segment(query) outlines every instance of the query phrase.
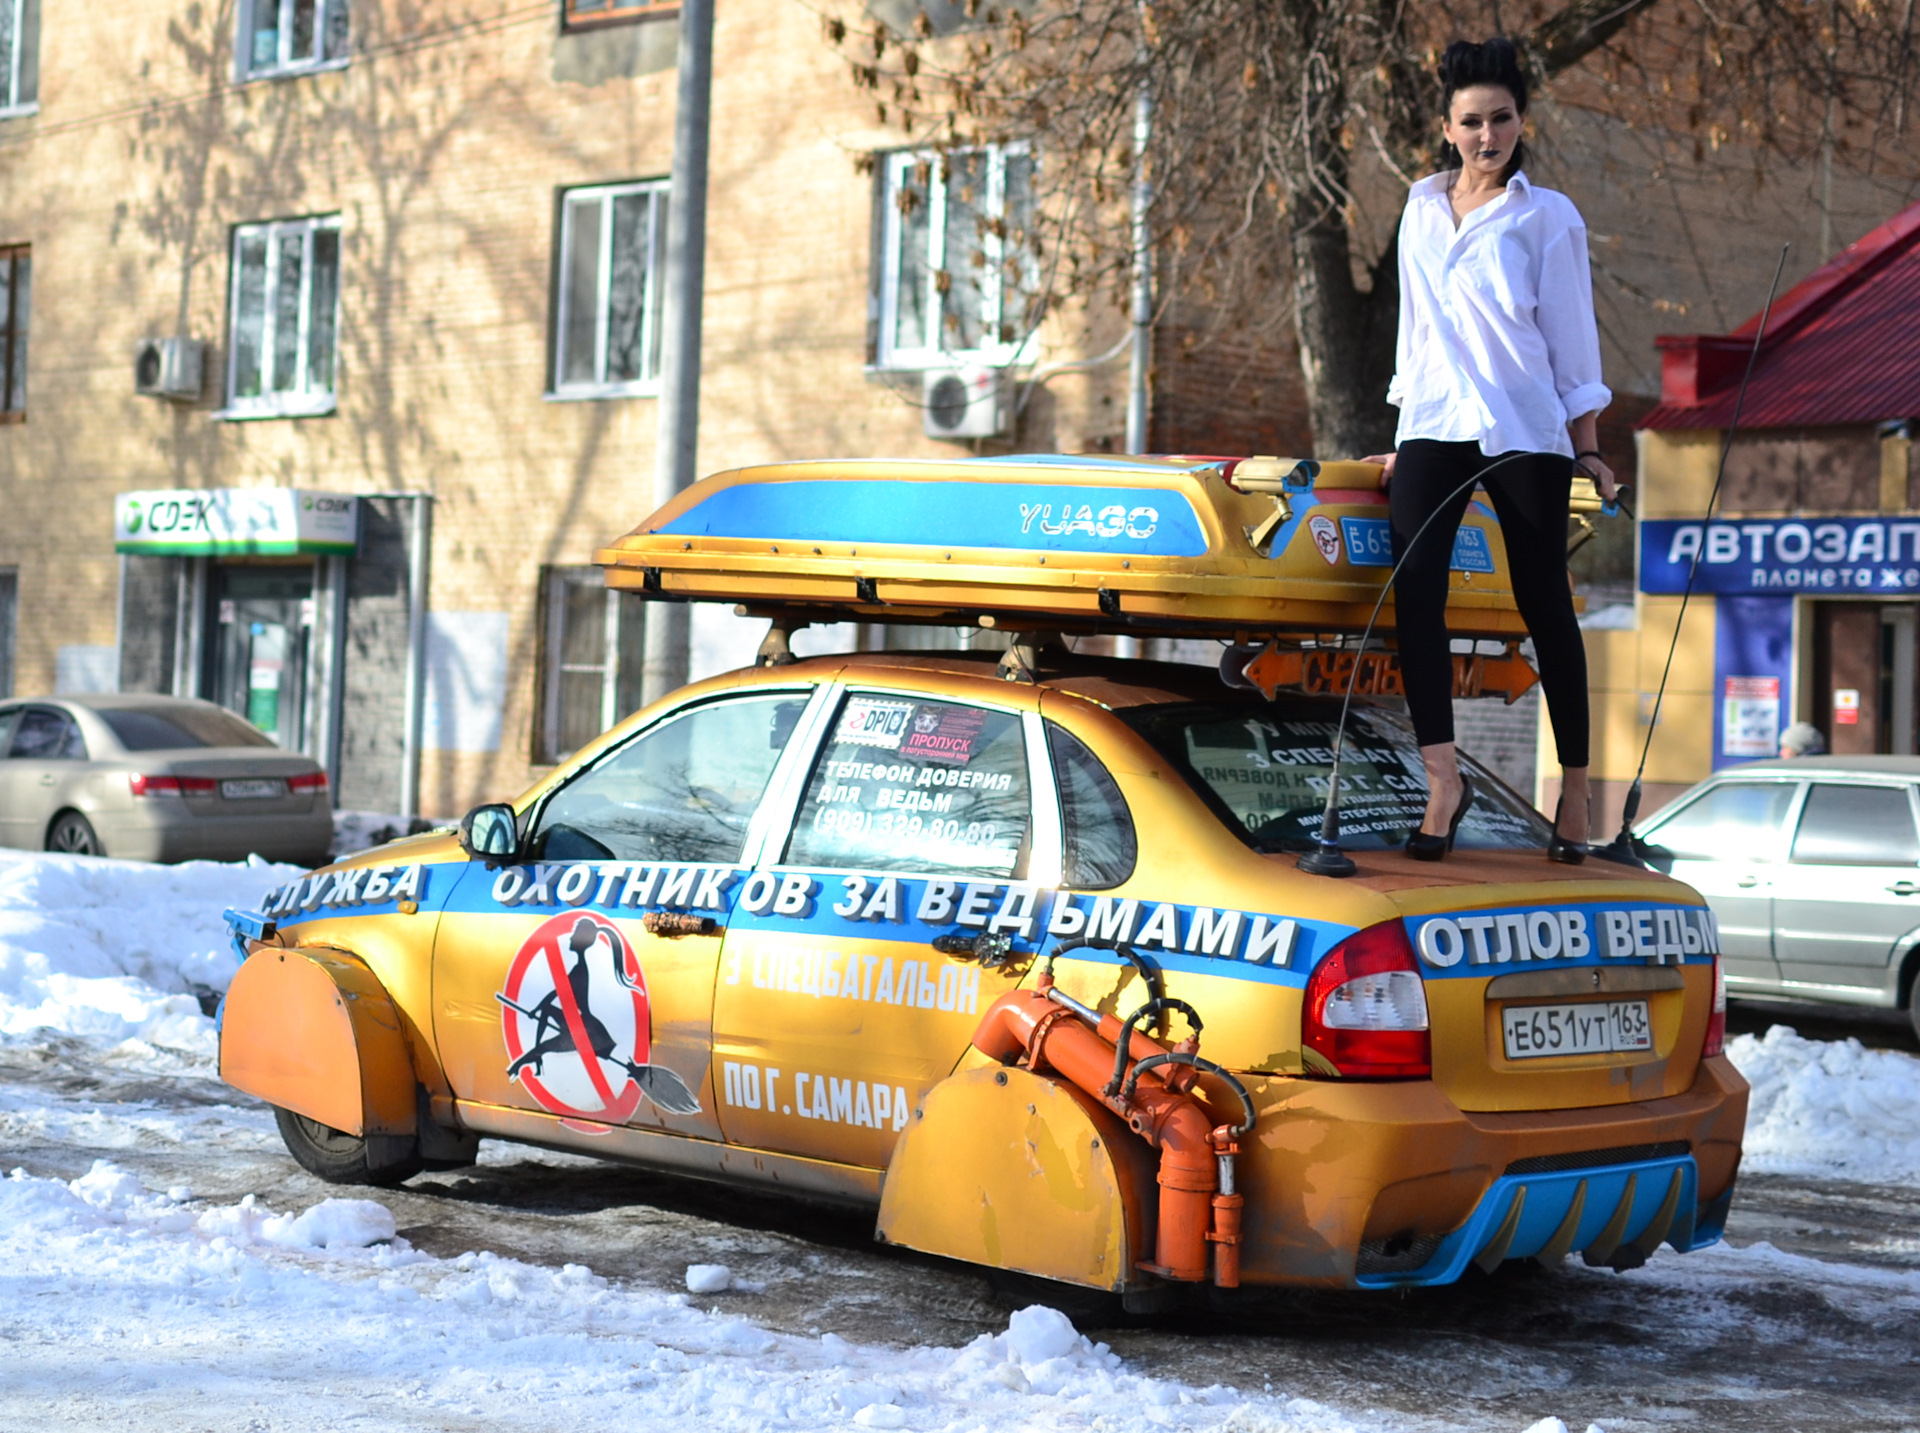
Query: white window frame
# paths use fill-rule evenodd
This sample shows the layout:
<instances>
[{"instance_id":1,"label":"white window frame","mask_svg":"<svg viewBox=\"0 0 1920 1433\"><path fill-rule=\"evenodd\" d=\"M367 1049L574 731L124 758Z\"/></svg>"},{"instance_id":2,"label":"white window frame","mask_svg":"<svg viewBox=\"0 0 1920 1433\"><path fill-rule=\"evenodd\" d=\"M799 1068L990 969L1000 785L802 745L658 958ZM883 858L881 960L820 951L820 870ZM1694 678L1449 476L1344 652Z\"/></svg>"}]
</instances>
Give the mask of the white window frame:
<instances>
[{"instance_id":1,"label":"white window frame","mask_svg":"<svg viewBox=\"0 0 1920 1433\"><path fill-rule=\"evenodd\" d=\"M545 624L540 651L541 704L538 749L534 754L535 765L559 764L571 757L578 748L561 750L562 732L561 694L564 674L571 672L596 672L601 678L601 703L598 732L605 733L628 713L621 711L621 693L634 673L623 670L627 634L623 633L623 622L641 620L641 614L630 610L621 589L608 587L605 591L604 643L599 663L570 665L565 662L566 588L605 580L599 567L556 565L542 568L544 618Z\"/></svg>"},{"instance_id":2,"label":"white window frame","mask_svg":"<svg viewBox=\"0 0 1920 1433\"><path fill-rule=\"evenodd\" d=\"M989 160L988 210L1005 219L1005 169L1008 156L1032 156L1027 142L948 151L897 151L881 156L879 171L884 227L878 300L879 320L875 362L880 369L939 370L974 365L1004 366L1031 363L1037 346L1037 328L1010 342L996 340L973 350L947 347L939 275L946 270L947 186L944 158L985 153ZM903 176L922 163L930 166L927 295L927 310L935 335L933 344L908 345L896 343L899 313L898 295L904 217L897 200ZM1005 237L989 234L985 244L990 331L999 332L1005 320Z\"/></svg>"},{"instance_id":3,"label":"white window frame","mask_svg":"<svg viewBox=\"0 0 1920 1433\"><path fill-rule=\"evenodd\" d=\"M242 83L340 69L349 65L351 43L350 0L316 0L315 55L310 58L295 58L291 54L293 31L292 18L296 0L278 0L280 22L277 31L276 58L271 64L255 66L253 55L258 0L236 0L235 78ZM324 55L328 22L336 11L349 13L347 52L331 58Z\"/></svg>"},{"instance_id":4,"label":"white window frame","mask_svg":"<svg viewBox=\"0 0 1920 1433\"><path fill-rule=\"evenodd\" d=\"M658 395L662 375L652 367L659 337L664 297L664 232L662 198L671 203L670 180L660 179L572 188L562 192L555 304L556 321L548 397L556 401L587 400ZM572 323L570 274L576 207L588 201L600 203L599 265L595 293L595 374L604 376L607 368L612 266L611 259L615 199L638 192L653 196L648 211L648 260L642 309L643 376L634 381L566 381L564 371Z\"/></svg>"},{"instance_id":5,"label":"white window frame","mask_svg":"<svg viewBox=\"0 0 1920 1433\"><path fill-rule=\"evenodd\" d=\"M28 7L36 0L0 0L0 6L11 7L13 14L13 38L4 92L0 94L0 119L30 115L39 112L38 94L22 102L18 98L21 82L25 47L24 42ZM39 25L36 25L34 39L37 46Z\"/></svg>"},{"instance_id":6,"label":"white window frame","mask_svg":"<svg viewBox=\"0 0 1920 1433\"><path fill-rule=\"evenodd\" d=\"M333 388L320 391L308 390L309 334L312 321L313 235L318 232L342 230L339 214L299 219L267 221L234 226L230 256L229 348L226 366L225 408L215 417L237 419L323 416L336 412L340 370L340 305L345 252L339 254L340 272L336 273L335 291ZM244 398L236 393L242 294L241 246L248 238L265 233L267 240L265 264L266 280L260 347L265 392ZM283 244L294 239L303 245L300 304L301 332L296 357L298 379L292 390L274 391L272 365L276 339L273 282Z\"/></svg>"}]
</instances>

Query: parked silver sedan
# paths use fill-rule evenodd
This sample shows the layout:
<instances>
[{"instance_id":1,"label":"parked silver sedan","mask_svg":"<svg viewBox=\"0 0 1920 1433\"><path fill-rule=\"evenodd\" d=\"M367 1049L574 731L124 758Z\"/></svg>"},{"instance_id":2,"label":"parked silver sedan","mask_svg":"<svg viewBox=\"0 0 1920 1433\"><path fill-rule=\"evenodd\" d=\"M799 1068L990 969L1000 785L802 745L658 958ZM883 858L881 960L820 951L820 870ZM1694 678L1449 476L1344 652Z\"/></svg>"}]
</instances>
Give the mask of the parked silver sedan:
<instances>
[{"instance_id":1,"label":"parked silver sedan","mask_svg":"<svg viewBox=\"0 0 1920 1433\"><path fill-rule=\"evenodd\" d=\"M311 759L284 751L254 727L215 703L181 698L130 694L0 702L0 846L156 861L244 859L249 854L308 865L324 863L332 840L331 802L326 773Z\"/></svg>"},{"instance_id":2,"label":"parked silver sedan","mask_svg":"<svg viewBox=\"0 0 1920 1433\"><path fill-rule=\"evenodd\" d=\"M1920 757L1819 757L1756 762L1718 773L1648 819L1639 834L1658 849L1654 863L1707 896L1719 924L1722 963L1730 995L1905 1009L1920 1033L1920 1002L1914 998L1920 956Z\"/></svg>"}]
</instances>

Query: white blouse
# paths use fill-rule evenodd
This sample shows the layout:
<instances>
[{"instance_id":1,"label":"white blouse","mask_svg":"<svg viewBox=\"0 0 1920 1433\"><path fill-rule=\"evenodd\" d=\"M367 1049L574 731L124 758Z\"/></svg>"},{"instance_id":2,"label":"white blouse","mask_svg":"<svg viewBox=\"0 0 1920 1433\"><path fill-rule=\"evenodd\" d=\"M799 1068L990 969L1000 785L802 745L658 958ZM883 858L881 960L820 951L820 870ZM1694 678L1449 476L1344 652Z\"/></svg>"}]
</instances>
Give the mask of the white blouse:
<instances>
[{"instance_id":1,"label":"white blouse","mask_svg":"<svg viewBox=\"0 0 1920 1433\"><path fill-rule=\"evenodd\" d=\"M1477 441L1488 457L1519 450L1573 455L1567 427L1571 419L1606 408L1613 396L1602 380L1585 225L1573 203L1557 191L1533 187L1520 171L1509 180L1504 194L1467 215L1456 229L1448 192L1450 174L1442 172L1413 184L1402 218L1398 246L1400 297L1396 368L1386 399L1401 409L1396 440Z\"/></svg>"}]
</instances>

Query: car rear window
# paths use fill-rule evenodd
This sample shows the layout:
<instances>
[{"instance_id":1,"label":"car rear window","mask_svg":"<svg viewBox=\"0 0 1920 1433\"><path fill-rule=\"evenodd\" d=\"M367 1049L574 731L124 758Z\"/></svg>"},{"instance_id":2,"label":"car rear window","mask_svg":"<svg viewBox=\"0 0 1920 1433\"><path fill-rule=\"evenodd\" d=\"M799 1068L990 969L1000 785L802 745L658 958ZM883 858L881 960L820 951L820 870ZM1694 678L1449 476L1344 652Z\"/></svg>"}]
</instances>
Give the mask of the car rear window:
<instances>
[{"instance_id":1,"label":"car rear window","mask_svg":"<svg viewBox=\"0 0 1920 1433\"><path fill-rule=\"evenodd\" d=\"M160 711L135 708L96 709L96 714L108 727L122 747L128 752L213 747L259 747L276 745L270 738L244 720L218 707L176 707Z\"/></svg>"},{"instance_id":2,"label":"car rear window","mask_svg":"<svg viewBox=\"0 0 1920 1433\"><path fill-rule=\"evenodd\" d=\"M1303 850L1316 843L1327 795L1338 706L1309 710L1224 703L1138 710L1124 717L1167 757L1243 838L1261 850ZM1426 797L1424 770L1413 734L1389 712L1357 709L1350 715L1340 778L1340 836L1348 850L1382 850L1400 846L1421 821ZM1462 765L1474 781L1477 796L1459 830L1457 846L1472 849L1505 849L1543 846L1549 833L1538 813L1463 751Z\"/></svg>"},{"instance_id":3,"label":"car rear window","mask_svg":"<svg viewBox=\"0 0 1920 1433\"><path fill-rule=\"evenodd\" d=\"M1905 787L1854 785L1822 782L1812 786L1796 832L1791 858L1797 864L1910 866L1920 862L1920 855L1909 797Z\"/></svg>"}]
</instances>

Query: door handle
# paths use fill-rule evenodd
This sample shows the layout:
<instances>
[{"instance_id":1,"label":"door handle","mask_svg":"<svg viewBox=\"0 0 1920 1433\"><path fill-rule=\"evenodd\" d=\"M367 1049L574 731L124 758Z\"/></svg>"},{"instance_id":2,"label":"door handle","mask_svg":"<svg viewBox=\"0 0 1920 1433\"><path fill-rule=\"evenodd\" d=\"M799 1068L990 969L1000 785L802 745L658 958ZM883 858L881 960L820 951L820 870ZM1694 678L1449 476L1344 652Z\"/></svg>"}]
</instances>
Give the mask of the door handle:
<instances>
[{"instance_id":1,"label":"door handle","mask_svg":"<svg viewBox=\"0 0 1920 1433\"><path fill-rule=\"evenodd\" d=\"M43 786L53 786L56 782L56 776L52 773L43 773L40 778L40 784Z\"/></svg>"},{"instance_id":2,"label":"door handle","mask_svg":"<svg viewBox=\"0 0 1920 1433\"><path fill-rule=\"evenodd\" d=\"M712 917L676 912L655 910L648 912L642 919L642 927L648 933L657 937L674 938L691 935L707 936L721 934L724 928Z\"/></svg>"},{"instance_id":3,"label":"door handle","mask_svg":"<svg viewBox=\"0 0 1920 1433\"><path fill-rule=\"evenodd\" d=\"M1759 877L1749 874L1740 876L1736 883L1741 889L1751 889L1759 884Z\"/></svg>"},{"instance_id":4,"label":"door handle","mask_svg":"<svg viewBox=\"0 0 1920 1433\"><path fill-rule=\"evenodd\" d=\"M1893 883L1886 887L1889 892L1899 896L1909 896L1920 894L1920 885L1910 880L1903 879Z\"/></svg>"}]
</instances>

